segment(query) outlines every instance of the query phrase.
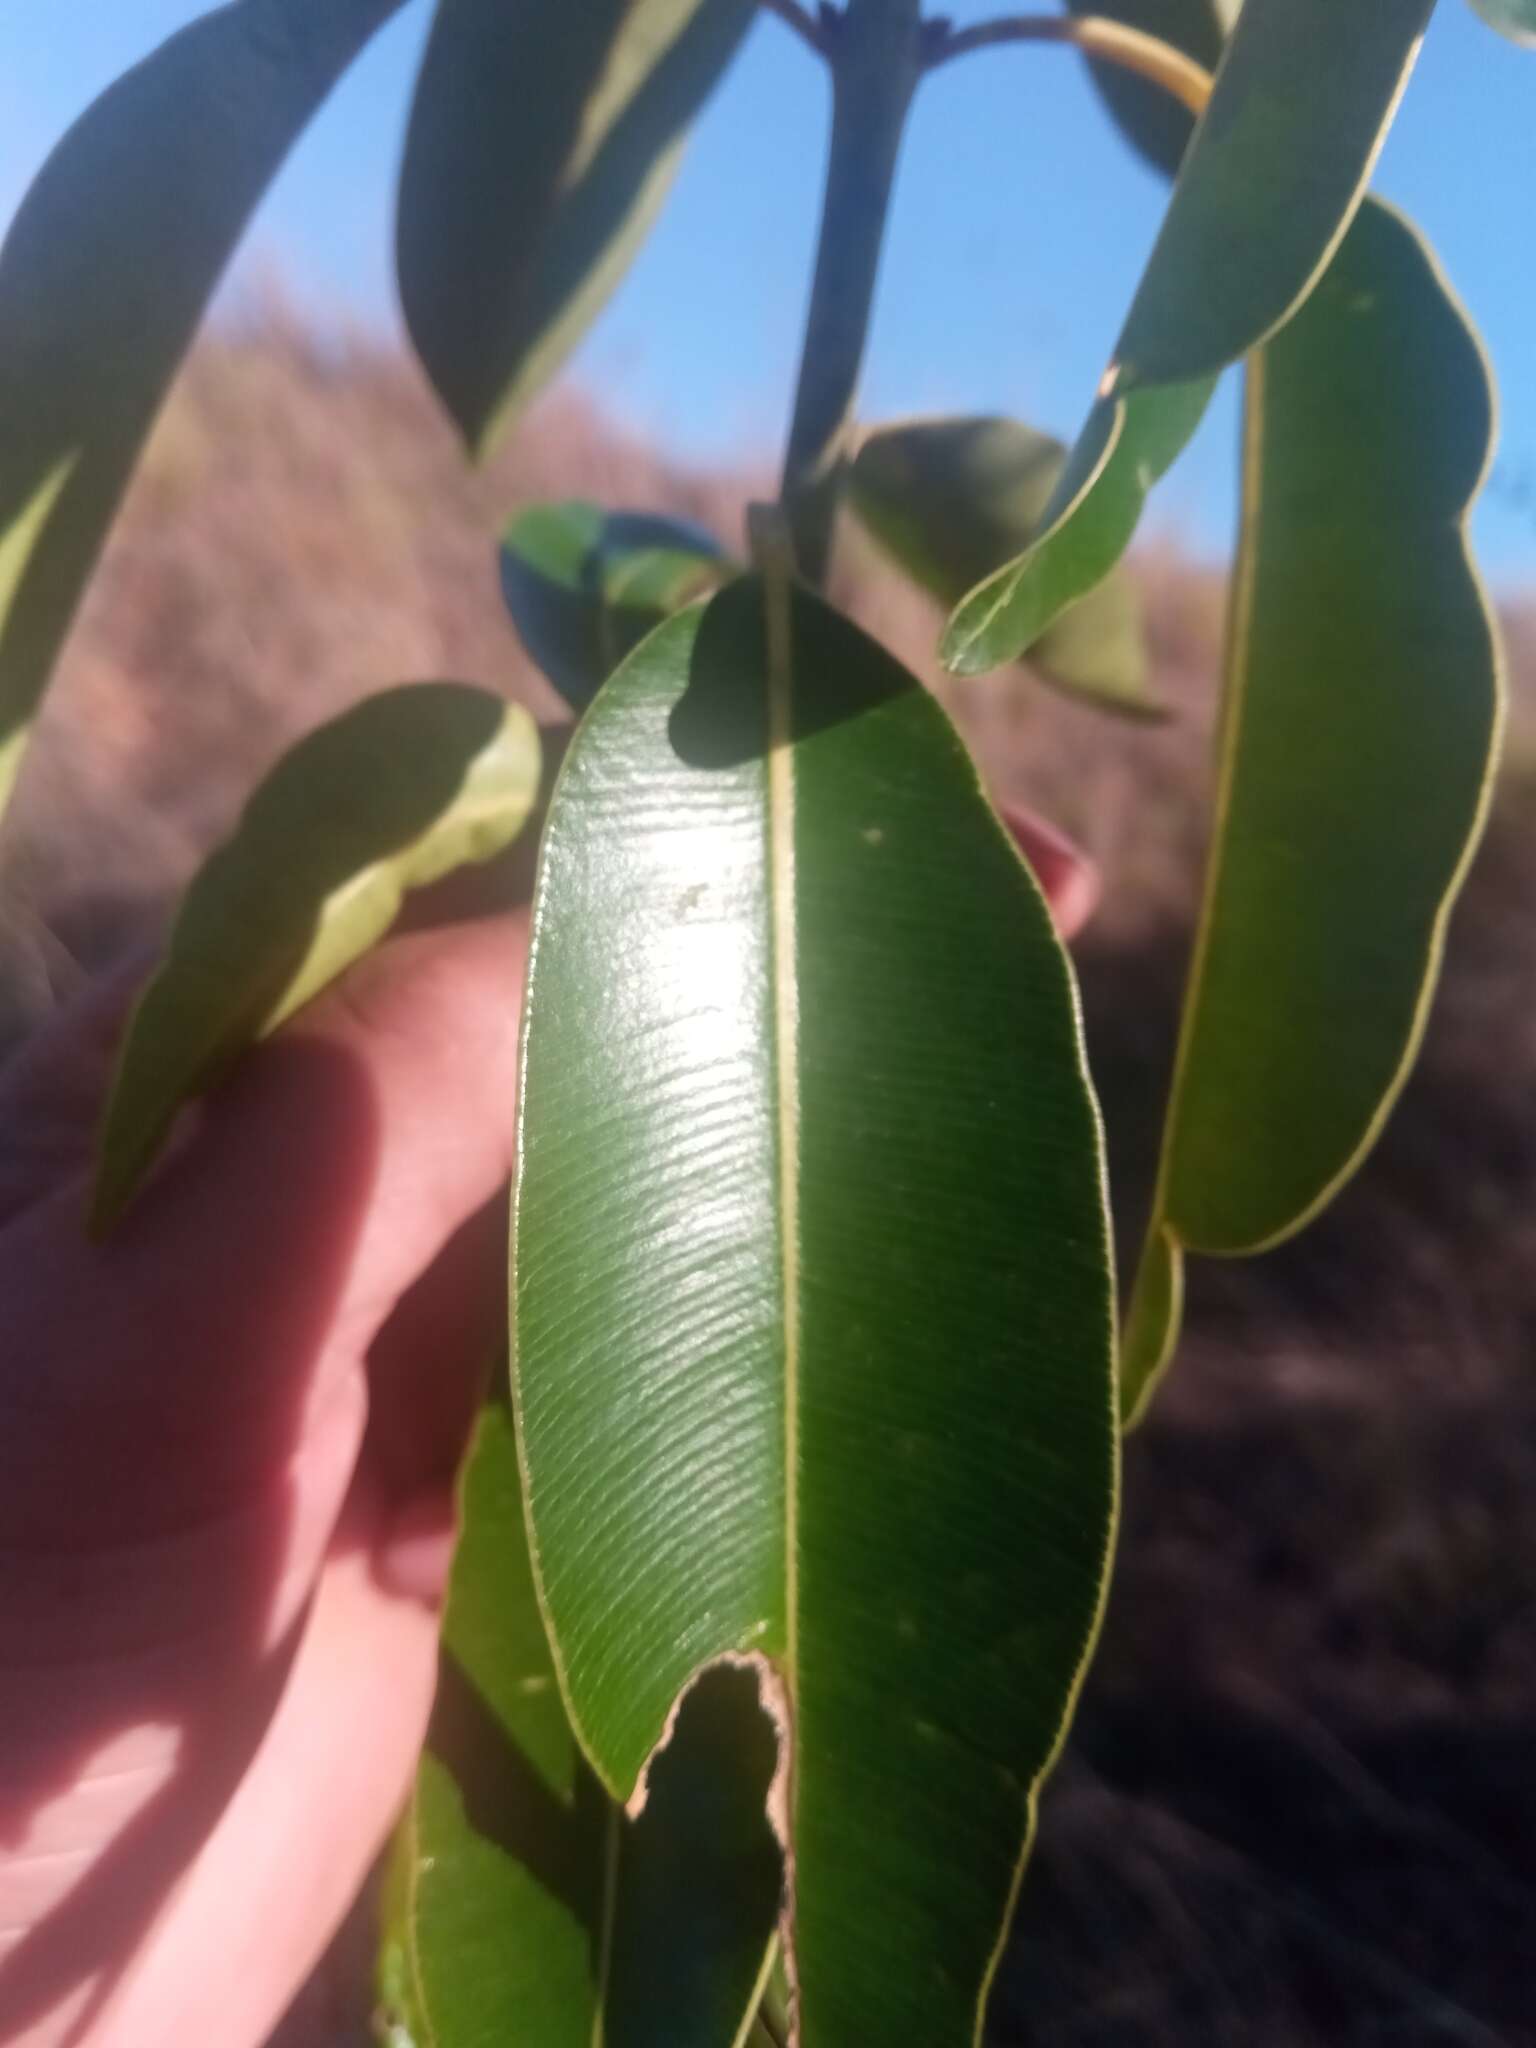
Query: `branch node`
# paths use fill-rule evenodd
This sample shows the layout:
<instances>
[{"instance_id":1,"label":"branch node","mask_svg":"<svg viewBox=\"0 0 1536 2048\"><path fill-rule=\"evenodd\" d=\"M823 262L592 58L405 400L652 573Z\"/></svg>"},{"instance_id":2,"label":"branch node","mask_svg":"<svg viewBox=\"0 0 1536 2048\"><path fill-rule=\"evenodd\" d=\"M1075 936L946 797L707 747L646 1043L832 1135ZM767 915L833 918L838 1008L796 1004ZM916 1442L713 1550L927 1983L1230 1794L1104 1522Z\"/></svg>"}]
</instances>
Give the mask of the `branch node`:
<instances>
[{"instance_id":1,"label":"branch node","mask_svg":"<svg viewBox=\"0 0 1536 2048\"><path fill-rule=\"evenodd\" d=\"M782 22L810 48L825 59L830 56L839 15L837 10L826 0L821 0L816 15L812 16L798 0L760 0L760 5Z\"/></svg>"}]
</instances>

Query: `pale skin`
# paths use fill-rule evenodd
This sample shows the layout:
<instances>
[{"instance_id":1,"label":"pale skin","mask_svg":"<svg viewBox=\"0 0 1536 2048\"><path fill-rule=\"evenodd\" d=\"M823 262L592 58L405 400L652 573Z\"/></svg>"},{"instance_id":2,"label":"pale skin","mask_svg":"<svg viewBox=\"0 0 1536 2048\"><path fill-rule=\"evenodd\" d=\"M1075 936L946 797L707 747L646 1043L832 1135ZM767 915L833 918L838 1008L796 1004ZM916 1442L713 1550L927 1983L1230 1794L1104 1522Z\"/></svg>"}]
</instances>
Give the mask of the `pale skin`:
<instances>
[{"instance_id":1,"label":"pale skin","mask_svg":"<svg viewBox=\"0 0 1536 2048\"><path fill-rule=\"evenodd\" d=\"M59 1018L0 1074L0 2037L11 2048L260 2048L345 1914L399 1810L427 1724L453 1530L453 1474L505 1317L505 1199L516 1094L516 1032L528 923L523 910L395 937L252 1056L212 1097L109 1242L93 1246L81 1228L91 1142L127 987L99 990ZM1069 935L1093 907L1094 872L1049 826L1010 819Z\"/></svg>"}]
</instances>

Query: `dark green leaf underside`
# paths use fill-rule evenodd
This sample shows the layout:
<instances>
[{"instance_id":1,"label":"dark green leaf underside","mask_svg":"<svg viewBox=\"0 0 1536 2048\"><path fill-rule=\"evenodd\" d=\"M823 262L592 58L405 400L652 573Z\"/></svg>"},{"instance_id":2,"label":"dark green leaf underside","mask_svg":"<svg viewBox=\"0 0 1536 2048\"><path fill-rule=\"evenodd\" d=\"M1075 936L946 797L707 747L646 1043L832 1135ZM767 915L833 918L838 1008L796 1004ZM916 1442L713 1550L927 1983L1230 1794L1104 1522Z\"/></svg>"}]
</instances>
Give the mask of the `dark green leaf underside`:
<instances>
[{"instance_id":1,"label":"dark green leaf underside","mask_svg":"<svg viewBox=\"0 0 1536 2048\"><path fill-rule=\"evenodd\" d=\"M366 700L297 742L257 788L230 839L205 862L186 892L163 964L135 1007L119 1061L102 1136L92 1220L99 1229L114 1220L152 1163L182 1105L212 1082L238 1054L300 1007L376 941L393 921L405 891L434 881L457 865L492 857L523 828L537 795L540 751L537 731L527 711L465 684L405 685Z\"/></svg>"},{"instance_id":2,"label":"dark green leaf underside","mask_svg":"<svg viewBox=\"0 0 1536 2048\"><path fill-rule=\"evenodd\" d=\"M1208 70L1215 71L1241 0L1067 0L1069 13L1115 19L1174 46ZM1097 87L1126 138L1156 168L1171 176L1177 171L1194 126L1191 115L1159 87L1114 65L1096 61L1090 67Z\"/></svg>"},{"instance_id":3,"label":"dark green leaf underside","mask_svg":"<svg viewBox=\"0 0 1536 2048\"><path fill-rule=\"evenodd\" d=\"M399 199L397 258L402 302L412 339L433 382L471 447L483 455L510 418L552 377L617 283L660 209L693 118L725 70L753 16L750 0L440 0L410 117Z\"/></svg>"},{"instance_id":4,"label":"dark green leaf underside","mask_svg":"<svg viewBox=\"0 0 1536 2048\"><path fill-rule=\"evenodd\" d=\"M628 1823L590 1773L572 1738L547 1646L530 1568L510 1413L498 1404L482 1414L461 1485L462 1535L453 1566L437 1700L426 1752L395 1844L385 1903L379 1982L385 2017L418 2048L499 2048L519 2041L549 2048L732 2048L761 1981L779 1902L781 1864L763 1809L777 1754L749 1673L724 1671L687 1702L643 1817Z\"/></svg>"},{"instance_id":5,"label":"dark green leaf underside","mask_svg":"<svg viewBox=\"0 0 1536 2048\"><path fill-rule=\"evenodd\" d=\"M401 0L239 0L184 28L96 99L55 149L25 197L0 250L0 808L14 780L25 736L137 456L210 295L255 205L293 142L342 71Z\"/></svg>"},{"instance_id":6,"label":"dark green leaf underside","mask_svg":"<svg viewBox=\"0 0 1536 2048\"><path fill-rule=\"evenodd\" d=\"M1473 0L1473 5L1489 24L1516 42L1527 46L1536 45L1536 0Z\"/></svg>"},{"instance_id":7,"label":"dark green leaf underside","mask_svg":"<svg viewBox=\"0 0 1536 2048\"><path fill-rule=\"evenodd\" d=\"M1033 1807L1095 1624L1114 1510L1107 1241L1096 1118L1086 1084L1069 970L1041 900L939 708L888 655L807 593L786 600L783 647L769 655L763 584L754 576L659 628L604 687L572 743L546 831L529 986L514 1257L516 1372L541 1580L579 1733L608 1783L627 1795L692 1673L724 1654L766 1657L785 1688L794 1741L795 1950L806 2048L902 2038L969 2047Z\"/></svg>"},{"instance_id":8,"label":"dark green leaf underside","mask_svg":"<svg viewBox=\"0 0 1536 2048\"><path fill-rule=\"evenodd\" d=\"M513 518L504 532L500 557L502 586L508 609L530 655L574 709L582 710L617 664L662 619L738 570L703 529L655 514L610 512L583 500L529 506Z\"/></svg>"},{"instance_id":9,"label":"dark green leaf underside","mask_svg":"<svg viewBox=\"0 0 1536 2048\"><path fill-rule=\"evenodd\" d=\"M1181 1247L1226 1255L1259 1249L1298 1228L1360 1163L1403 1080L1422 1028L1448 911L1480 827L1500 719L1499 664L1487 606L1468 554L1464 521L1490 453L1492 418L1488 375L1475 337L1416 234L1390 210L1368 201L1308 306L1265 349L1251 372L1245 457L1245 512L1225 710L1215 841L1169 1116L1153 1250L1133 1318L1124 1371L1131 1405L1168 1353L1178 1303L1162 1269Z\"/></svg>"}]
</instances>

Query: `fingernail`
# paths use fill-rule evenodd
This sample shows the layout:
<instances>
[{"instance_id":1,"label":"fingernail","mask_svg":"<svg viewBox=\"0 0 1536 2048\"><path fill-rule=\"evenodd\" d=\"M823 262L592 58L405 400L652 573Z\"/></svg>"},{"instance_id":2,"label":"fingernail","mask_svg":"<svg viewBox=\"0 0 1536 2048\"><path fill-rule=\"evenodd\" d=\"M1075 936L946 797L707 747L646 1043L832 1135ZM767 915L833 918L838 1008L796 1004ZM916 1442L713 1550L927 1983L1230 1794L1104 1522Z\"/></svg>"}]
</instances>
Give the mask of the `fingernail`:
<instances>
[{"instance_id":1,"label":"fingernail","mask_svg":"<svg viewBox=\"0 0 1536 2048\"><path fill-rule=\"evenodd\" d=\"M414 1497L399 1510L378 1545L374 1572L382 1587L393 1595L439 1606L446 1596L457 1533L457 1519L452 1491L445 1489Z\"/></svg>"}]
</instances>

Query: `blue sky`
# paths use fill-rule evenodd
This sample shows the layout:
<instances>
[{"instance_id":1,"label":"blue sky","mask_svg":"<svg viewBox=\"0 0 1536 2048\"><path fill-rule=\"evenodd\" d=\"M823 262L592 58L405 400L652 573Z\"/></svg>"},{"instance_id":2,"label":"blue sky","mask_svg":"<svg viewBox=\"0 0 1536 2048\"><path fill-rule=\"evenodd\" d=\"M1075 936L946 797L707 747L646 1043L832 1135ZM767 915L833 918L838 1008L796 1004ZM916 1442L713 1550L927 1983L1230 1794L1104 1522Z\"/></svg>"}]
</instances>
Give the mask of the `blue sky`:
<instances>
[{"instance_id":1,"label":"blue sky","mask_svg":"<svg viewBox=\"0 0 1536 2048\"><path fill-rule=\"evenodd\" d=\"M1083 412L1156 227L1165 191L1110 130L1070 53L1039 47L970 58L937 75L923 92L903 161L865 388L868 416L947 409L1009 411L1070 437ZM775 20L762 21L701 125L664 220L573 368L618 416L701 462L766 456L782 435L797 353L825 146L826 88L815 61ZM1488 341L1502 391L1502 455L1476 524L1483 557L1500 582L1536 581L1536 276L1529 204L1536 187L1536 55L1505 45L1459 0L1442 0L1376 183L1427 230ZM398 326L389 262L391 190L410 85L431 9L412 0L345 82L276 183L233 274L233 292L261 266L278 269L301 304L390 331ZM4 0L0 10L0 221L67 122L117 72L204 8L197 0ZM1212 554L1230 543L1235 404L1229 390L1155 502L1153 522ZM964 23L1004 10L998 0L946 0L941 10Z\"/></svg>"}]
</instances>

